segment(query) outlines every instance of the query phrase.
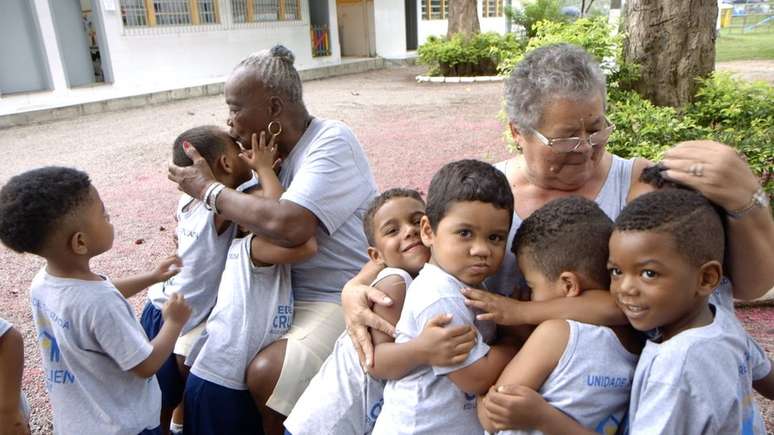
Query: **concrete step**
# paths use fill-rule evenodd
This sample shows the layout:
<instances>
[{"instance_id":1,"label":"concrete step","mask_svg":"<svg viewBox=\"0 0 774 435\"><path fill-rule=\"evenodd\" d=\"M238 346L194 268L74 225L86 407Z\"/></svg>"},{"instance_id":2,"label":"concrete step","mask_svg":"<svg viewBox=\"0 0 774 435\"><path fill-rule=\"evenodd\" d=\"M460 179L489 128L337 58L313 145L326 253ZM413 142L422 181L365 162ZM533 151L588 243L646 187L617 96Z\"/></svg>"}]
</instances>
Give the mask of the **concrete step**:
<instances>
[{"instance_id":1,"label":"concrete step","mask_svg":"<svg viewBox=\"0 0 774 435\"><path fill-rule=\"evenodd\" d=\"M7 112L0 116L0 129L73 118L90 114L124 110L169 102L184 99L222 94L225 77L210 82L174 89L132 93L111 89L111 85L105 85L88 89L79 89L76 96L64 99L52 92L39 95L33 95L24 100L24 96L3 96L0 100L0 113ZM387 67L400 66L410 63L413 59L390 61L387 65L384 58L343 58L340 64L298 71L302 80L307 81L342 75L362 73ZM29 104L30 99L35 103Z\"/></svg>"}]
</instances>

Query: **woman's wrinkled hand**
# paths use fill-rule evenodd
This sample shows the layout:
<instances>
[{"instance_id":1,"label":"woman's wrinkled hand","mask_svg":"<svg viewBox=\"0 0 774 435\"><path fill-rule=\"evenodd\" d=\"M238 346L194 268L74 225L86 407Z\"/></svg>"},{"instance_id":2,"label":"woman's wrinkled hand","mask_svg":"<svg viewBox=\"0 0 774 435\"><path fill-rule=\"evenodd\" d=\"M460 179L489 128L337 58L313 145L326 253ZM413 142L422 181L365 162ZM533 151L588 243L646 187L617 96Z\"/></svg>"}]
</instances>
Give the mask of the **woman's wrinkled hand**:
<instances>
[{"instance_id":1,"label":"woman's wrinkled hand","mask_svg":"<svg viewBox=\"0 0 774 435\"><path fill-rule=\"evenodd\" d=\"M477 320L490 320L499 325L519 325L524 323L519 315L520 309L520 302L514 299L497 294L488 291L470 288L465 288L461 290L466 299L465 304L470 307L484 312L476 315Z\"/></svg>"},{"instance_id":2,"label":"woman's wrinkled hand","mask_svg":"<svg viewBox=\"0 0 774 435\"><path fill-rule=\"evenodd\" d=\"M759 181L747 164L735 149L717 142L705 140L681 142L666 152L661 163L668 169L662 173L667 178L688 186L700 192L710 200L727 210L732 211L741 209L749 204L753 194L759 188Z\"/></svg>"},{"instance_id":3,"label":"woman's wrinkled hand","mask_svg":"<svg viewBox=\"0 0 774 435\"><path fill-rule=\"evenodd\" d=\"M178 189L191 196L202 201L208 186L216 180L207 162L189 142L184 142L183 147L186 154L193 162L192 166L180 167L170 162L168 166L168 179L179 185Z\"/></svg>"},{"instance_id":4,"label":"woman's wrinkled hand","mask_svg":"<svg viewBox=\"0 0 774 435\"><path fill-rule=\"evenodd\" d=\"M341 297L347 330L360 359L361 365L367 368L373 367L373 357L374 349L368 327L373 328L391 336L396 335L394 326L374 313L371 307L375 304L390 306L393 302L388 296L375 288L360 284L348 283L342 290Z\"/></svg>"}]
</instances>

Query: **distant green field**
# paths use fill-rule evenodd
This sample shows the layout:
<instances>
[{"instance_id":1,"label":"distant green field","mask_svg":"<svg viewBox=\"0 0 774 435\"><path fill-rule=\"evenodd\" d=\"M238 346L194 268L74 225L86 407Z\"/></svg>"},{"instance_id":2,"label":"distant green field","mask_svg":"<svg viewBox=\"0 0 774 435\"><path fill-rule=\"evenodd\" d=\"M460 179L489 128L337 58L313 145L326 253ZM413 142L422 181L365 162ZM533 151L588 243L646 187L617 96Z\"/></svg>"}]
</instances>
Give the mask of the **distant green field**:
<instances>
[{"instance_id":1,"label":"distant green field","mask_svg":"<svg viewBox=\"0 0 774 435\"><path fill-rule=\"evenodd\" d=\"M726 61L747 60L774 59L774 21L772 25L761 27L752 32L742 32L741 28L723 29L716 41L716 62Z\"/></svg>"}]
</instances>

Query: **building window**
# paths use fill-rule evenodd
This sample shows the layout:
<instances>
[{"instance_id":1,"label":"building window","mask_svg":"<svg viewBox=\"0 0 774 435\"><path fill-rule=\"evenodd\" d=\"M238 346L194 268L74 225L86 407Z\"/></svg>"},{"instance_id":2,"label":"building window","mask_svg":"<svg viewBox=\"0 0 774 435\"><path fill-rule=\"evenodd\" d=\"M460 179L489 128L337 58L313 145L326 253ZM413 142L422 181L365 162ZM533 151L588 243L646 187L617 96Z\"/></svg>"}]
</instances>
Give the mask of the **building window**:
<instances>
[{"instance_id":1,"label":"building window","mask_svg":"<svg viewBox=\"0 0 774 435\"><path fill-rule=\"evenodd\" d=\"M501 17L504 15L503 6L503 0L483 0L482 7L483 5L482 17Z\"/></svg>"},{"instance_id":2,"label":"building window","mask_svg":"<svg viewBox=\"0 0 774 435\"><path fill-rule=\"evenodd\" d=\"M423 20L439 20L448 18L448 0L421 0L421 14Z\"/></svg>"},{"instance_id":3,"label":"building window","mask_svg":"<svg viewBox=\"0 0 774 435\"><path fill-rule=\"evenodd\" d=\"M219 20L217 0L120 0L122 19L124 26L129 27L164 26L174 26L208 24L217 24Z\"/></svg>"},{"instance_id":4,"label":"building window","mask_svg":"<svg viewBox=\"0 0 774 435\"><path fill-rule=\"evenodd\" d=\"M272 21L292 21L301 20L300 5L300 0L231 0L233 19L235 23L263 22Z\"/></svg>"}]
</instances>

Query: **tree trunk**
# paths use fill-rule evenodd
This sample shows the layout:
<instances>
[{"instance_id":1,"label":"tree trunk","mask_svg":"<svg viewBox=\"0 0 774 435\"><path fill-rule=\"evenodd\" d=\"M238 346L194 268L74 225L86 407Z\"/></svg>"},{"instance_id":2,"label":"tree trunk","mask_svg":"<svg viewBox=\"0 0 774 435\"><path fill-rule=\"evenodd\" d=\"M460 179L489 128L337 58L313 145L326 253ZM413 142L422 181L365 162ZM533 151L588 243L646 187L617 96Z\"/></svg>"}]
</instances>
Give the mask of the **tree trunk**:
<instances>
[{"instance_id":1,"label":"tree trunk","mask_svg":"<svg viewBox=\"0 0 774 435\"><path fill-rule=\"evenodd\" d=\"M697 86L696 78L708 76L714 69L715 57L715 28L718 11L717 0L626 0L625 29L627 37L624 43L624 59L628 62L640 65L640 79L631 87L655 105L680 107L693 100Z\"/></svg>"},{"instance_id":2,"label":"tree trunk","mask_svg":"<svg viewBox=\"0 0 774 435\"><path fill-rule=\"evenodd\" d=\"M480 28L477 10L477 0L447 0L448 4L448 24L447 37L450 38L453 34L460 33L467 35L478 33L480 32Z\"/></svg>"}]
</instances>

